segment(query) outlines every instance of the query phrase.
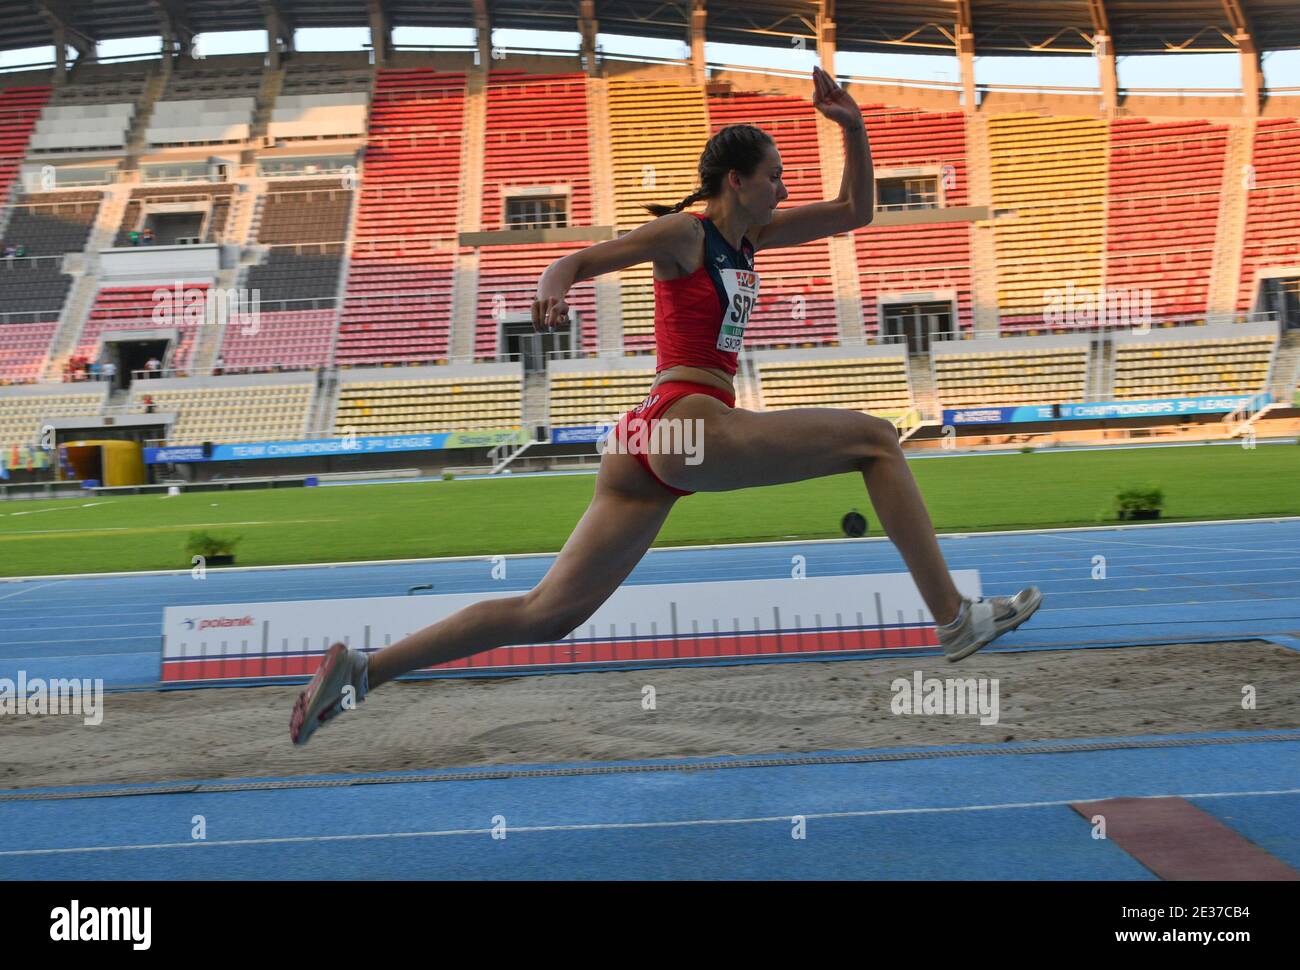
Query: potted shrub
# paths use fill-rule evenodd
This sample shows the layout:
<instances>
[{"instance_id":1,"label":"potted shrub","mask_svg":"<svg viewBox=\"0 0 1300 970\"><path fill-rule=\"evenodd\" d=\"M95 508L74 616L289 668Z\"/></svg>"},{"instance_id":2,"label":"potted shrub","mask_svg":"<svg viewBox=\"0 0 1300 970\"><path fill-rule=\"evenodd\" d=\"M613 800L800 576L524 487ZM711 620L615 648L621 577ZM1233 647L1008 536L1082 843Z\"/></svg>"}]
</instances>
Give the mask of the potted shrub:
<instances>
[{"instance_id":1,"label":"potted shrub","mask_svg":"<svg viewBox=\"0 0 1300 970\"><path fill-rule=\"evenodd\" d=\"M215 536L205 531L191 532L186 548L191 556L203 556L206 566L218 566L233 565L235 561L234 547L242 537Z\"/></svg>"},{"instance_id":2,"label":"potted shrub","mask_svg":"<svg viewBox=\"0 0 1300 970\"><path fill-rule=\"evenodd\" d=\"M1142 520L1159 519L1163 503L1163 493L1159 487L1152 485L1127 488L1116 495L1116 506L1119 520Z\"/></svg>"}]
</instances>

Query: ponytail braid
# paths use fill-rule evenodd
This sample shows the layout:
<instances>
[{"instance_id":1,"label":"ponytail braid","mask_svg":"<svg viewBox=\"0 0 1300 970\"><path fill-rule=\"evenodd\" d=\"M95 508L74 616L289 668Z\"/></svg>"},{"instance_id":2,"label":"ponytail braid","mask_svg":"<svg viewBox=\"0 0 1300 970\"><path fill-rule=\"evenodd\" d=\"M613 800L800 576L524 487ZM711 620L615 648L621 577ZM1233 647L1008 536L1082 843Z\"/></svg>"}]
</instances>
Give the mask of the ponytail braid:
<instances>
[{"instance_id":1,"label":"ponytail braid","mask_svg":"<svg viewBox=\"0 0 1300 970\"><path fill-rule=\"evenodd\" d=\"M655 204L645 204L642 206L657 217L679 212L705 197L703 188L697 190L677 204L671 207Z\"/></svg>"}]
</instances>

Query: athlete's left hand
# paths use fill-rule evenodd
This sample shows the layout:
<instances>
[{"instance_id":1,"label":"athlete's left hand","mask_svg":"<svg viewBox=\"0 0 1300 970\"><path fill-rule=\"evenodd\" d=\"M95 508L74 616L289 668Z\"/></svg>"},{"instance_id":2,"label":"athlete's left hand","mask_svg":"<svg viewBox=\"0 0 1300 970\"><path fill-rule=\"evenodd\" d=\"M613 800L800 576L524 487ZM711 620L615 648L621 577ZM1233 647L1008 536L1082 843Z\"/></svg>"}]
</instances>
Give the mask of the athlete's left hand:
<instances>
[{"instance_id":1,"label":"athlete's left hand","mask_svg":"<svg viewBox=\"0 0 1300 970\"><path fill-rule=\"evenodd\" d=\"M840 87L830 75L819 67L814 67L813 74L815 89L813 103L817 110L830 120L845 127L862 123L862 116L859 108L852 98Z\"/></svg>"}]
</instances>

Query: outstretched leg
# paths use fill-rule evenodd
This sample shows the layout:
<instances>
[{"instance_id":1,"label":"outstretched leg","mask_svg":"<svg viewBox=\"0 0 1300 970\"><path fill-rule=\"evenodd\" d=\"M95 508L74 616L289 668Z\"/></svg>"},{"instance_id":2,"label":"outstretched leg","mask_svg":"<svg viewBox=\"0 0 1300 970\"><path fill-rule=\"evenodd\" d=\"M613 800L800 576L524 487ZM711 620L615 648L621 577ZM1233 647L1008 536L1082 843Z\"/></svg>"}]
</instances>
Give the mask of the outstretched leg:
<instances>
[{"instance_id":1,"label":"outstretched leg","mask_svg":"<svg viewBox=\"0 0 1300 970\"><path fill-rule=\"evenodd\" d=\"M729 408L707 395L690 395L673 404L664 418L699 420L702 460L696 465L687 464L684 454L653 454L648 458L653 469L668 484L690 491L721 491L793 482L860 470L873 505L887 535L900 552L936 624L947 624L957 616L962 602L939 547L931 519L899 443L897 429L888 421L862 412L831 408L802 408L765 412Z\"/></svg>"},{"instance_id":2,"label":"outstretched leg","mask_svg":"<svg viewBox=\"0 0 1300 970\"><path fill-rule=\"evenodd\" d=\"M521 595L476 602L366 658L362 652L337 643L328 650L311 682L298 696L289 726L294 744L304 744L321 724L345 708L348 684L355 690L354 700L364 699L366 691L409 671L444 663L497 647L560 640L591 616L620 585L655 539L677 498L649 478L629 454L603 455L593 500L548 572L534 589Z\"/></svg>"}]
</instances>

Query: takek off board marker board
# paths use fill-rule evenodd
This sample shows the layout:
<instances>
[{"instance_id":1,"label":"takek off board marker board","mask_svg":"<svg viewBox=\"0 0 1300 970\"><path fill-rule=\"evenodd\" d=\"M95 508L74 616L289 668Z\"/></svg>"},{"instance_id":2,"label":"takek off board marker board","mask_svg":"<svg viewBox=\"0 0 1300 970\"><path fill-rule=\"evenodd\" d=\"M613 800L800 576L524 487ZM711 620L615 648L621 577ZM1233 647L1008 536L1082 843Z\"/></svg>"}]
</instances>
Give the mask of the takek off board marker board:
<instances>
[{"instance_id":1,"label":"takek off board marker board","mask_svg":"<svg viewBox=\"0 0 1300 970\"><path fill-rule=\"evenodd\" d=\"M562 640L497 648L428 670L429 674L612 667L627 664L720 660L938 647L934 622L909 573L898 573L718 582L624 585L587 620ZM177 685L311 676L328 646L335 641L370 650L380 649L473 603L518 597L521 591L166 607L164 613L161 681ZM978 569L951 573L959 592L972 598L982 593Z\"/></svg>"}]
</instances>

